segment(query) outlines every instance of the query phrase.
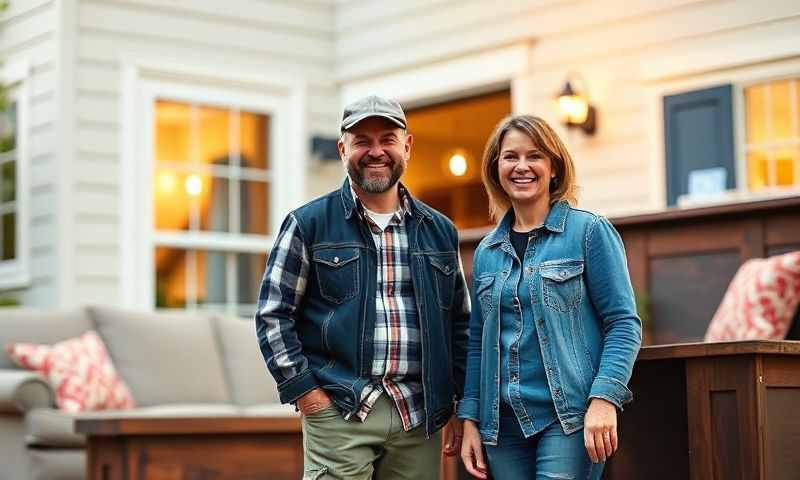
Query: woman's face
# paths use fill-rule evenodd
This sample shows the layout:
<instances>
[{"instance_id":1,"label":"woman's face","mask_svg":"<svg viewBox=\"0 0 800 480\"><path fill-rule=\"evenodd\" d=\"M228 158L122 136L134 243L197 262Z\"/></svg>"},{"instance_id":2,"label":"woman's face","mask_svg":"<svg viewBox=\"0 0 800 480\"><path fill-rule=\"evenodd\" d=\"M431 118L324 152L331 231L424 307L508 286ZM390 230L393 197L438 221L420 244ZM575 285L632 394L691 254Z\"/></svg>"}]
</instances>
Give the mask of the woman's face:
<instances>
[{"instance_id":1,"label":"woman's face","mask_svg":"<svg viewBox=\"0 0 800 480\"><path fill-rule=\"evenodd\" d=\"M541 202L548 204L550 199L549 188L551 179L555 176L551 160L547 155L536 148L531 138L525 133L516 129L511 129L506 133L500 146L500 153L498 163L499 180L503 189L510 198L512 205L520 205Z\"/></svg>"}]
</instances>

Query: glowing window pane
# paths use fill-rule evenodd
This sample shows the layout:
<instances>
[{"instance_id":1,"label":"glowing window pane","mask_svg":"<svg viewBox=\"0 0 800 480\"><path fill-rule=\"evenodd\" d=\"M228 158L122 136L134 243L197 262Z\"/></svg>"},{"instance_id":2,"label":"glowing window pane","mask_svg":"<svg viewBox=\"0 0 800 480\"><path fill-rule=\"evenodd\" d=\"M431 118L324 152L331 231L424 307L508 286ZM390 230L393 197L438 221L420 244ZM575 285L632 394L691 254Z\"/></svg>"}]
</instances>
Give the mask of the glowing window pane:
<instances>
[{"instance_id":1,"label":"glowing window pane","mask_svg":"<svg viewBox=\"0 0 800 480\"><path fill-rule=\"evenodd\" d=\"M750 190L753 191L761 190L769 185L769 173L767 157L765 153L757 151L748 154L747 158L748 174L748 185Z\"/></svg>"},{"instance_id":2,"label":"glowing window pane","mask_svg":"<svg viewBox=\"0 0 800 480\"><path fill-rule=\"evenodd\" d=\"M745 89L746 121L746 136L748 144L761 143L768 140L768 135L766 129L766 114L767 110L766 99L766 90L767 86L763 85L750 87Z\"/></svg>"}]
</instances>

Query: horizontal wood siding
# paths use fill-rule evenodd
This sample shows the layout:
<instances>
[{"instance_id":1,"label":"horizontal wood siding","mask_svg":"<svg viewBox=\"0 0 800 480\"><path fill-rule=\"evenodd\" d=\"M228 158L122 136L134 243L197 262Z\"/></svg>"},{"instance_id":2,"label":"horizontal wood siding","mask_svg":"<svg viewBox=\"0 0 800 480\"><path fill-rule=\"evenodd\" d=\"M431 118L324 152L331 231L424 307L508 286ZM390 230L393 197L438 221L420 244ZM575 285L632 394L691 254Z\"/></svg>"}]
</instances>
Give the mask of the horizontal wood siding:
<instances>
[{"instance_id":1,"label":"horizontal wood siding","mask_svg":"<svg viewBox=\"0 0 800 480\"><path fill-rule=\"evenodd\" d=\"M665 57L673 65L681 65L686 55L700 49L737 48L800 29L800 3L790 0L753 1L745 0L665 0L635 3L625 0L535 0L515 2L451 1L407 1L388 7L385 2L342 0L336 6L336 77L345 84L397 72L526 41L532 45L526 70L512 80L517 113L535 113L557 124L553 98L563 85L567 72L577 71L588 81L591 99L599 113L599 134L587 139L580 135L564 135L578 166L582 206L611 216L664 207L664 192L652 186L663 166L663 142L659 124L654 122L648 82L643 68Z\"/></svg>"},{"instance_id":2,"label":"horizontal wood siding","mask_svg":"<svg viewBox=\"0 0 800 480\"><path fill-rule=\"evenodd\" d=\"M74 171L75 259L76 303L117 303L121 297L119 236L121 136L121 69L125 62L134 59L152 64L177 64L204 69L225 69L258 77L291 78L307 85L305 122L307 134L335 135L337 112L339 108L338 91L332 76L334 61L334 19L332 2L236 0L224 2L212 0L79 0L75 102L76 128ZM313 170L307 176L313 189L315 178Z\"/></svg>"}]
</instances>

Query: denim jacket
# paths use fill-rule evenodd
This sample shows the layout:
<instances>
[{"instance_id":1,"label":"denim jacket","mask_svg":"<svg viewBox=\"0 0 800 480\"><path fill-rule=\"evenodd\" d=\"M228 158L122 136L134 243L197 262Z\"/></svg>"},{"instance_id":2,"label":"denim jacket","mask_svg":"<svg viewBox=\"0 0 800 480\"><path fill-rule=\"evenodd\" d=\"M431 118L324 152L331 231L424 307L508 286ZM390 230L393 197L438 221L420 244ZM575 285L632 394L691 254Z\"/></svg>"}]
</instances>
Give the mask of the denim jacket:
<instances>
[{"instance_id":1,"label":"denim jacket","mask_svg":"<svg viewBox=\"0 0 800 480\"><path fill-rule=\"evenodd\" d=\"M271 253L260 294L259 311L256 315L256 331L267 366L277 381L281 402L292 403L309 391L321 387L330 395L337 409L343 413L354 413L359 407L362 391L372 380L374 328L376 319L377 253L371 232L359 218L347 178L342 187L293 211L286 219L295 223L309 256L306 260L281 254L287 249L278 244ZM427 433L431 434L443 426L453 414L454 400L462 397L469 317L469 300L459 260L457 231L449 219L420 201L410 198L412 218L407 219L409 264L420 324L422 353L422 380ZM274 269L283 271L284 282L269 282ZM299 281L300 262L309 263L307 274ZM306 285L301 299L297 298L295 287L299 283Z\"/></svg>"},{"instance_id":2,"label":"denim jacket","mask_svg":"<svg viewBox=\"0 0 800 480\"><path fill-rule=\"evenodd\" d=\"M542 231L528 243L524 266L516 260L509 233L515 214L511 209L494 230L483 239L475 251L473 264L472 305L464 397L459 404L459 417L478 422L483 443L496 444L499 420L500 354L499 349L500 327L499 309L500 293L506 280L521 273L511 270L523 268L522 279L531 291L530 303L521 307L532 309L551 396L563 431L567 434L581 430L590 398L602 398L619 407L633 399L627 386L641 341L641 322L637 314L622 241L613 226L604 218L572 207L564 200L552 205Z\"/></svg>"}]
</instances>

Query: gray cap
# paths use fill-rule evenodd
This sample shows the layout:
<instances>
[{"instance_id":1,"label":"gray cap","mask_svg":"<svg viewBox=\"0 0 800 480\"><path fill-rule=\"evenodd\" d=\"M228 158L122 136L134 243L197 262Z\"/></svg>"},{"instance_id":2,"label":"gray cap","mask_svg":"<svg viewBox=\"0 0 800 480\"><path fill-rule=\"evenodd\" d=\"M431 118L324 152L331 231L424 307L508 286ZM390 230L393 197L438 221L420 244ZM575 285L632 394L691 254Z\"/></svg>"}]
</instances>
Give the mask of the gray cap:
<instances>
[{"instance_id":1,"label":"gray cap","mask_svg":"<svg viewBox=\"0 0 800 480\"><path fill-rule=\"evenodd\" d=\"M349 104L344 108L342 120L340 127L342 133L351 128L359 122L370 117L380 117L385 118L395 123L401 128L406 128L407 124L406 118L401 106L398 102L374 95L371 95L357 100Z\"/></svg>"}]
</instances>

